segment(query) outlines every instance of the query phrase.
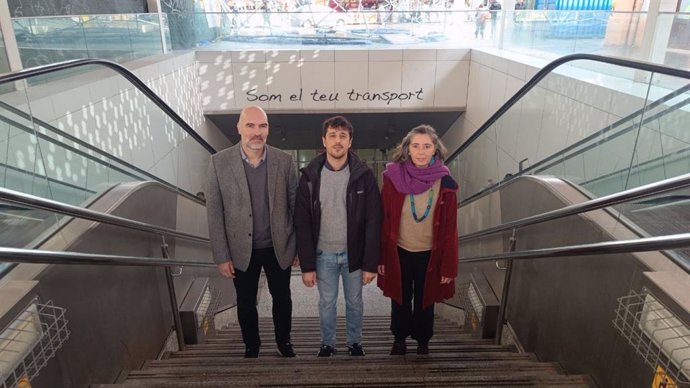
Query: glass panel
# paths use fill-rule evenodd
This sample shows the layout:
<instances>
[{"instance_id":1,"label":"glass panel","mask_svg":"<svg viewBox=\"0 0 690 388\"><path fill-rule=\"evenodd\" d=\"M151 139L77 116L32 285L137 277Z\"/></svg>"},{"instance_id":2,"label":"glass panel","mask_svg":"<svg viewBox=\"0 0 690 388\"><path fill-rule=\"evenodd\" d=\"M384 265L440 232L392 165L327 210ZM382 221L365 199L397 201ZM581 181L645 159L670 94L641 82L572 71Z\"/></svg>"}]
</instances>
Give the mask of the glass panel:
<instances>
[{"instance_id":1,"label":"glass panel","mask_svg":"<svg viewBox=\"0 0 690 388\"><path fill-rule=\"evenodd\" d=\"M635 72L636 80L609 76L613 74L628 75L624 68L588 61L578 61L569 66L562 66L544 78L473 143L459 157L458 178L463 188L460 197L464 200L491 185L521 174L555 175L581 185L597 195L605 195L690 171L688 167L688 135L681 130L683 122L687 122L688 81L665 77L657 77L641 71Z\"/></svg>"},{"instance_id":2,"label":"glass panel","mask_svg":"<svg viewBox=\"0 0 690 388\"><path fill-rule=\"evenodd\" d=\"M120 62L163 52L158 14L116 14L114 15L95 15L28 18L13 18L13 24L22 61L25 68L79 58L102 58Z\"/></svg>"},{"instance_id":3,"label":"glass panel","mask_svg":"<svg viewBox=\"0 0 690 388\"><path fill-rule=\"evenodd\" d=\"M156 181L193 196L205 186L205 173L210 153L142 93L114 71L93 65L53 75L39 83L21 82L18 90L0 94L0 181L3 187L80 206L119 182ZM33 227L24 240L16 238L7 240L26 243L58 221L58 217L47 215L33 215L39 222L40 227ZM192 125L199 125L200 117L194 112L200 112L200 107L187 105L186 99L178 99L176 110ZM159 77L149 85L165 98L165 92L170 93ZM5 212L4 216L14 219L30 219L18 215Z\"/></svg>"},{"instance_id":4,"label":"glass panel","mask_svg":"<svg viewBox=\"0 0 690 388\"><path fill-rule=\"evenodd\" d=\"M13 22L24 68L76 58L96 57L122 61L162 52L162 38L169 49L186 49L232 41L233 48L273 48L277 45L303 46L324 45L381 47L396 45L411 47L497 47L532 56L549 59L576 52L639 58L645 31L646 13L638 10L582 10L548 9L502 10L495 13L495 19L487 9L477 9L477 3L469 7L464 1L450 2L422 2L398 1L344 3L332 2L330 6L311 4L280 5L269 2L267 6L258 6L250 2L215 3L211 10L203 9L202 3L183 2L172 4L163 3L164 14L126 14L21 18L14 18ZM650 60L674 67L689 68L687 42L689 17L683 14L661 13L658 18L656 36Z\"/></svg>"},{"instance_id":5,"label":"glass panel","mask_svg":"<svg viewBox=\"0 0 690 388\"><path fill-rule=\"evenodd\" d=\"M653 49L660 51L659 57L651 58L656 62L662 63L670 67L687 69L690 68L690 48L687 43L690 42L690 14L661 13L658 17L656 34L658 34L660 43L656 43L660 46ZM689 10L681 8L681 12L686 12Z\"/></svg>"}]
</instances>

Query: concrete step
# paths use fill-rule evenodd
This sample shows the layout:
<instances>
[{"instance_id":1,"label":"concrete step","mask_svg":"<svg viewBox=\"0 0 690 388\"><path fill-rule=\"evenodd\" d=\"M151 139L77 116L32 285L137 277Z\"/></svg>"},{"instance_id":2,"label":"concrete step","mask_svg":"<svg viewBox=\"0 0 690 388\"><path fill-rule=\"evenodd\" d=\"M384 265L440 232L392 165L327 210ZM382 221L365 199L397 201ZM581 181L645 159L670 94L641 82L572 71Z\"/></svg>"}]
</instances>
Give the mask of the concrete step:
<instances>
[{"instance_id":1,"label":"concrete step","mask_svg":"<svg viewBox=\"0 0 690 388\"><path fill-rule=\"evenodd\" d=\"M166 378L137 379L129 380L123 384L98 385L94 388L138 387L165 388L210 387L355 387L495 387L505 386L518 387L522 386L535 387L576 387L581 388L589 386L589 379L578 375L570 376L529 372L515 372L509 375L503 374L479 375L457 375L442 373L437 373L425 375L406 376L404 380L397 376L379 376L373 373L359 373L341 377L326 377L322 375L302 375L297 373L290 376L281 376L270 374L264 375L261 379L253 378L234 378L230 380L209 375L194 379Z\"/></svg>"},{"instance_id":2,"label":"concrete step","mask_svg":"<svg viewBox=\"0 0 690 388\"><path fill-rule=\"evenodd\" d=\"M533 355L517 353L514 346L495 345L489 340L474 339L454 323L441 319L436 320L434 337L430 341L430 355L415 355L416 342L408 338L408 354L404 356L389 356L393 341L389 316L365 317L362 342L367 355L363 357L349 357L345 343L345 319L338 317L336 329L338 355L328 358L316 358L320 343L319 317L297 317L293 319L292 342L297 354L297 358L284 358L279 356L273 340L273 325L270 319L259 320L264 343L258 359L243 359L244 347L238 326L219 331L214 338L209 338L205 344L189 345L186 350L168 353L165 359L147 361L140 370L130 372L123 384L94 385L93 388L151 387L155 388L226 387L485 387L592 387L588 376L564 375L558 364L538 362Z\"/></svg>"},{"instance_id":3,"label":"concrete step","mask_svg":"<svg viewBox=\"0 0 690 388\"><path fill-rule=\"evenodd\" d=\"M430 344L430 351L433 355L437 353L454 354L484 352L506 352L515 351L514 347L502 345L469 345L458 347L446 347ZM241 357L244 352L244 348L232 350L230 349L217 349L187 350L180 352L174 352L170 354L169 358L196 357ZM364 348L367 355L389 355L391 346L379 347L367 347ZM305 356L310 357L318 352L318 348L314 347L306 349L297 347L296 352L299 357ZM269 356L273 356L277 357L275 346L262 346L261 350L260 357ZM346 356L345 347L340 347L339 355ZM410 347L407 352L414 353L417 347Z\"/></svg>"},{"instance_id":4,"label":"concrete step","mask_svg":"<svg viewBox=\"0 0 690 388\"><path fill-rule=\"evenodd\" d=\"M403 356L391 356L387 354L368 354L362 359L340 354L328 359L318 359L333 362L356 362L360 360L367 363L384 364L397 364L401 365L416 364L442 363L455 361L459 362L474 361L488 363L502 361L534 361L533 355L529 354L513 352L471 352L467 353L434 353L424 356L419 356L415 354L410 354ZM222 366L232 365L242 369L244 365L256 365L256 359L244 359L235 355L231 357L177 357L164 360L150 360L145 363L142 369L150 367L167 366ZM311 364L316 358L316 351L308 355L299 355L295 358L287 361L276 353L270 354L261 354L261 364L271 368L275 365L290 364Z\"/></svg>"},{"instance_id":5,"label":"concrete step","mask_svg":"<svg viewBox=\"0 0 690 388\"><path fill-rule=\"evenodd\" d=\"M329 372L329 377L340 375L348 376L353 373L370 372L376 372L380 377L387 374L396 376L415 375L421 372L426 373L462 374L475 375L491 372L543 371L547 373L560 373L561 371L557 364L532 362L531 360L496 360L490 364L482 360L418 362L399 363L394 360L374 363L364 358L353 358L346 360L337 360L337 369ZM211 375L218 376L254 376L261 377L268 370L263 362L256 362L252 364L247 363L242 368L238 368L231 364L221 365L167 365L163 364L151 365L141 370L133 371L128 375L127 379L169 376L182 376L186 377ZM296 362L277 364L272 365L270 369L272 374L286 373L290 374L299 373L305 374L312 373L319 374L323 369L325 365L335 365L333 360L321 359L312 359L311 362Z\"/></svg>"}]
</instances>

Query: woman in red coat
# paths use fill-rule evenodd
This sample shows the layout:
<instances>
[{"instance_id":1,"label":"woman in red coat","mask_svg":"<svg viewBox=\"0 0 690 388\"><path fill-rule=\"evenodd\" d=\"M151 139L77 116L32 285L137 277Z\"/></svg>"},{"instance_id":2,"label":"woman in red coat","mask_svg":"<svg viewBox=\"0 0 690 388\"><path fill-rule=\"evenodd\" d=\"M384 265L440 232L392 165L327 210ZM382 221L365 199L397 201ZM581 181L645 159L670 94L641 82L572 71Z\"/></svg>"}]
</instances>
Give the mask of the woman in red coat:
<instances>
[{"instance_id":1,"label":"woman in red coat","mask_svg":"<svg viewBox=\"0 0 690 388\"><path fill-rule=\"evenodd\" d=\"M458 187L443 162L448 153L433 128L427 125L421 125L411 130L397 147L392 159L383 174L382 200L384 217L382 226L378 284L384 294L392 299L391 330L396 338L390 355L403 355L407 352L406 339L409 335L418 342L417 354L429 354L428 343L433 334L434 304L454 295L458 263L457 212L456 194Z\"/></svg>"}]
</instances>

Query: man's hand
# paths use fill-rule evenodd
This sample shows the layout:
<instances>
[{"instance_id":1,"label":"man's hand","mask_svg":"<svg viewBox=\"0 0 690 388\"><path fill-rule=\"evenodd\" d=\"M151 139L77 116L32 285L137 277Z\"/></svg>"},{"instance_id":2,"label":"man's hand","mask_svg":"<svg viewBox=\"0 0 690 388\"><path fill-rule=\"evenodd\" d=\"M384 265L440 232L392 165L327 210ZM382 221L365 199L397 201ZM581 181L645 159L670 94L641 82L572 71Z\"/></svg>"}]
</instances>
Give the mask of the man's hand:
<instances>
[{"instance_id":1,"label":"man's hand","mask_svg":"<svg viewBox=\"0 0 690 388\"><path fill-rule=\"evenodd\" d=\"M447 277L443 277L442 275L441 280L441 282L439 283L444 284L449 284L453 279L454 278Z\"/></svg>"},{"instance_id":2,"label":"man's hand","mask_svg":"<svg viewBox=\"0 0 690 388\"><path fill-rule=\"evenodd\" d=\"M295 267L299 266L300 265L299 256L296 255L294 259L293 258L292 266Z\"/></svg>"},{"instance_id":3,"label":"man's hand","mask_svg":"<svg viewBox=\"0 0 690 388\"><path fill-rule=\"evenodd\" d=\"M378 265L378 273L379 275L384 276L385 274L385 265Z\"/></svg>"},{"instance_id":4,"label":"man's hand","mask_svg":"<svg viewBox=\"0 0 690 388\"><path fill-rule=\"evenodd\" d=\"M312 272L308 272L302 273L302 278L304 285L311 288L312 287L317 284L316 283L316 273L317 272L313 271Z\"/></svg>"},{"instance_id":5,"label":"man's hand","mask_svg":"<svg viewBox=\"0 0 690 388\"><path fill-rule=\"evenodd\" d=\"M217 265L219 271L224 277L231 278L231 279L235 278L235 270L232 261L227 261L227 262L220 264Z\"/></svg>"},{"instance_id":6,"label":"man's hand","mask_svg":"<svg viewBox=\"0 0 690 388\"><path fill-rule=\"evenodd\" d=\"M362 281L364 285L366 285L370 283L376 278L377 274L373 272L362 271Z\"/></svg>"}]
</instances>

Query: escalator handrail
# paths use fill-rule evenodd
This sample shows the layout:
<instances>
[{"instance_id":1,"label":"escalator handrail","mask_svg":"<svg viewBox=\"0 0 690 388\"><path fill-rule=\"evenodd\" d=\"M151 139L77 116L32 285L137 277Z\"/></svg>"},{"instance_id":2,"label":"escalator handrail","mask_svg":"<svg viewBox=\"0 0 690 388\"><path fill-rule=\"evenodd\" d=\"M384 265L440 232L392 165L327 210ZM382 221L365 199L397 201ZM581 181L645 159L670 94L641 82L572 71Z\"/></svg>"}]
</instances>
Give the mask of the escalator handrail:
<instances>
[{"instance_id":1,"label":"escalator handrail","mask_svg":"<svg viewBox=\"0 0 690 388\"><path fill-rule=\"evenodd\" d=\"M30 208L44 210L91 221L100 222L121 227L162 235L180 238L188 240L206 243L210 241L207 237L181 232L176 230L129 219L71 205L58 201L47 199L0 187L0 200Z\"/></svg>"},{"instance_id":2,"label":"escalator handrail","mask_svg":"<svg viewBox=\"0 0 690 388\"><path fill-rule=\"evenodd\" d=\"M599 242L595 243L529 250L503 253L481 256L459 257L459 263L471 263L502 260L520 260L577 256L624 253L645 252L676 249L681 248L690 247L690 233L683 233L670 235L643 238L632 240L626 240ZM680 261L675 262L690 274L690 262Z\"/></svg>"},{"instance_id":3,"label":"escalator handrail","mask_svg":"<svg viewBox=\"0 0 690 388\"><path fill-rule=\"evenodd\" d=\"M461 235L458 238L459 241L466 241L491 235L496 233L554 220L612 206L633 200L652 196L690 186L690 173L667 179L613 194L583 202L567 206L554 210L523 218L484 229L474 232Z\"/></svg>"},{"instance_id":4,"label":"escalator handrail","mask_svg":"<svg viewBox=\"0 0 690 388\"><path fill-rule=\"evenodd\" d=\"M572 205L530 216L459 236L459 241L466 241L487 236L492 234L509 230L537 224L612 206L634 200L652 196L690 186L690 173L686 174L645 185Z\"/></svg>"},{"instance_id":5,"label":"escalator handrail","mask_svg":"<svg viewBox=\"0 0 690 388\"><path fill-rule=\"evenodd\" d=\"M643 62L634 61L615 57L610 57L592 54L579 53L564 56L549 63L540 70L510 98L482 125L462 144L453 152L448 156L447 161L451 161L474 142L514 105L541 81L545 77L556 68L569 62L580 60L587 60L609 64L662 74L681 78L690 79L690 71L671 68L660 65Z\"/></svg>"},{"instance_id":6,"label":"escalator handrail","mask_svg":"<svg viewBox=\"0 0 690 388\"><path fill-rule=\"evenodd\" d=\"M47 264L102 265L114 265L160 267L179 266L213 268L218 266L213 263L207 263L188 260L174 260L159 258L132 256L110 255L85 253L81 253L68 251L48 251L32 249L27 249L0 247L0 261L18 263Z\"/></svg>"},{"instance_id":7,"label":"escalator handrail","mask_svg":"<svg viewBox=\"0 0 690 388\"><path fill-rule=\"evenodd\" d=\"M207 142L180 116L151 89L132 72L124 66L109 60L88 58L71 60L35 67L11 73L0 75L0 84L22 80L31 77L52 73L63 70L75 68L90 65L97 65L109 68L125 78L144 94L148 98L152 101L177 124L211 154L215 154L216 150Z\"/></svg>"}]
</instances>

